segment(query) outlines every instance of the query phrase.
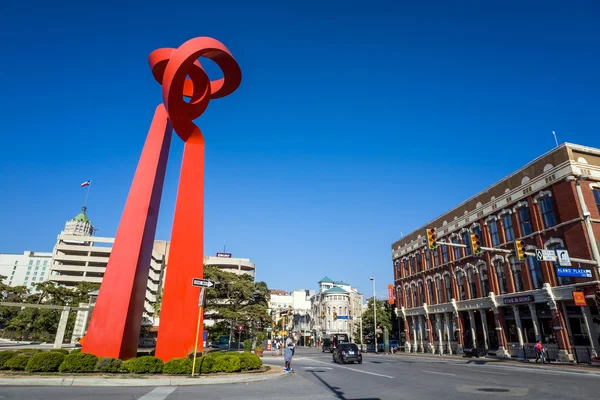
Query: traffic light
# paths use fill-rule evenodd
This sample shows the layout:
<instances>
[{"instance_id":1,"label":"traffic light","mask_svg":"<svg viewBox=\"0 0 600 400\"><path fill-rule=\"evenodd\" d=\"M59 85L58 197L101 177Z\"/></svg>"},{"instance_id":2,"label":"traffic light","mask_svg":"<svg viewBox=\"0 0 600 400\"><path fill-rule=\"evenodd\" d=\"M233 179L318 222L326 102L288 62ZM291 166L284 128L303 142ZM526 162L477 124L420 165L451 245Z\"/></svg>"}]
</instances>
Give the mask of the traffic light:
<instances>
[{"instance_id":1,"label":"traffic light","mask_svg":"<svg viewBox=\"0 0 600 400\"><path fill-rule=\"evenodd\" d=\"M480 238L478 234L471 234L470 236L472 252L476 256L481 254L481 245Z\"/></svg>"},{"instance_id":2,"label":"traffic light","mask_svg":"<svg viewBox=\"0 0 600 400\"><path fill-rule=\"evenodd\" d=\"M325 317L325 313L323 312L321 312L321 318L324 318Z\"/></svg>"},{"instance_id":3,"label":"traffic light","mask_svg":"<svg viewBox=\"0 0 600 400\"><path fill-rule=\"evenodd\" d=\"M515 243L515 248L517 256L519 260L525 260L526 256L525 255L525 245L524 241L520 240L516 240Z\"/></svg>"},{"instance_id":4,"label":"traffic light","mask_svg":"<svg viewBox=\"0 0 600 400\"><path fill-rule=\"evenodd\" d=\"M337 313L334 313L333 315L333 319L336 320L337 320Z\"/></svg>"},{"instance_id":5,"label":"traffic light","mask_svg":"<svg viewBox=\"0 0 600 400\"><path fill-rule=\"evenodd\" d=\"M437 239L435 229L427 229L426 232L428 249L433 250L437 248Z\"/></svg>"}]
</instances>

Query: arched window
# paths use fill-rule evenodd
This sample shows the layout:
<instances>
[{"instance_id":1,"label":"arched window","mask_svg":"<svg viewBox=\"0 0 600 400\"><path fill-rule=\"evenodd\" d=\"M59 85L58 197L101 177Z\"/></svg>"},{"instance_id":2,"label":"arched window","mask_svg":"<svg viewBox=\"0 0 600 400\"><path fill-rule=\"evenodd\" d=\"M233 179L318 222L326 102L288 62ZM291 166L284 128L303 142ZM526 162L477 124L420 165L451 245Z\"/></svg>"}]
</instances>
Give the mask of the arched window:
<instances>
[{"instance_id":1,"label":"arched window","mask_svg":"<svg viewBox=\"0 0 600 400\"><path fill-rule=\"evenodd\" d=\"M419 306L422 306L425 302L424 296L423 285L422 281L419 281L418 284L419 298L419 302L420 300Z\"/></svg>"},{"instance_id":2,"label":"arched window","mask_svg":"<svg viewBox=\"0 0 600 400\"><path fill-rule=\"evenodd\" d=\"M412 287L411 285L412 301L412 307L416 307L418 306L417 299L416 287L413 285Z\"/></svg>"},{"instance_id":3,"label":"arched window","mask_svg":"<svg viewBox=\"0 0 600 400\"><path fill-rule=\"evenodd\" d=\"M543 283L543 276L542 276L540 264L536 257L527 257L527 261L532 280L532 285L534 289L538 289L542 287Z\"/></svg>"},{"instance_id":4,"label":"arched window","mask_svg":"<svg viewBox=\"0 0 600 400\"><path fill-rule=\"evenodd\" d=\"M504 294L507 293L507 286L505 273L504 268L504 263L502 260L498 259L494 261L494 266L498 281L499 288L500 294Z\"/></svg>"},{"instance_id":5,"label":"arched window","mask_svg":"<svg viewBox=\"0 0 600 400\"><path fill-rule=\"evenodd\" d=\"M439 276L435 278L436 292L437 290L438 303L442 303L444 302L443 297L442 286L440 277Z\"/></svg>"},{"instance_id":6,"label":"arched window","mask_svg":"<svg viewBox=\"0 0 600 400\"><path fill-rule=\"evenodd\" d=\"M413 273L416 273L415 266L415 258L417 257L410 257L410 268L412 272L413 270Z\"/></svg>"},{"instance_id":7,"label":"arched window","mask_svg":"<svg viewBox=\"0 0 600 400\"><path fill-rule=\"evenodd\" d=\"M511 214L507 212L502 217L502 223L505 235L506 241L508 242L514 240L514 233L512 221L512 216Z\"/></svg>"},{"instance_id":8,"label":"arched window","mask_svg":"<svg viewBox=\"0 0 600 400\"><path fill-rule=\"evenodd\" d=\"M467 277L469 285L470 290L471 298L476 298L477 296L476 285L476 281L474 277L474 273L472 268L470 268L467 272Z\"/></svg>"},{"instance_id":9,"label":"arched window","mask_svg":"<svg viewBox=\"0 0 600 400\"><path fill-rule=\"evenodd\" d=\"M490 292L490 287L489 280L488 271L486 266L481 266L479 269L480 274L481 285L483 293L483 296L488 296Z\"/></svg>"},{"instance_id":10,"label":"arched window","mask_svg":"<svg viewBox=\"0 0 600 400\"><path fill-rule=\"evenodd\" d=\"M433 267L432 262L431 251L426 250L425 253L425 268L428 269Z\"/></svg>"},{"instance_id":11,"label":"arched window","mask_svg":"<svg viewBox=\"0 0 600 400\"><path fill-rule=\"evenodd\" d=\"M442 255L442 263L444 264L448 262L449 262L448 246L445 246L443 245L439 247L441 247Z\"/></svg>"},{"instance_id":12,"label":"arched window","mask_svg":"<svg viewBox=\"0 0 600 400\"><path fill-rule=\"evenodd\" d=\"M417 271L422 272L422 266L421 253L417 251L416 256Z\"/></svg>"},{"instance_id":13,"label":"arched window","mask_svg":"<svg viewBox=\"0 0 600 400\"><path fill-rule=\"evenodd\" d=\"M409 260L405 259L403 260L403 264L405 272L405 276L407 276L411 275L411 271L408 266L408 261Z\"/></svg>"},{"instance_id":14,"label":"arched window","mask_svg":"<svg viewBox=\"0 0 600 400\"><path fill-rule=\"evenodd\" d=\"M511 269L515 286L515 291L519 292L524 290L524 286L522 274L521 263L517 258L518 257L511 257L510 260L511 265Z\"/></svg>"},{"instance_id":15,"label":"arched window","mask_svg":"<svg viewBox=\"0 0 600 400\"><path fill-rule=\"evenodd\" d=\"M499 231L498 233L497 221L493 220L488 223L488 229L491 239L493 247L494 246L498 246L500 244Z\"/></svg>"},{"instance_id":16,"label":"arched window","mask_svg":"<svg viewBox=\"0 0 600 400\"><path fill-rule=\"evenodd\" d=\"M462 271L458 271L456 275L457 283L459 291L459 294L460 300L466 300L466 294L465 285L464 287L465 282L464 275Z\"/></svg>"},{"instance_id":17,"label":"arched window","mask_svg":"<svg viewBox=\"0 0 600 400\"><path fill-rule=\"evenodd\" d=\"M528 235L532 233L533 231L530 216L529 209L527 206L523 206L518 209L518 214L522 235Z\"/></svg>"},{"instance_id":18,"label":"arched window","mask_svg":"<svg viewBox=\"0 0 600 400\"><path fill-rule=\"evenodd\" d=\"M466 245L465 250L466 257L472 254L472 251L470 245L470 236L469 231L466 231L466 230L462 232L462 243Z\"/></svg>"},{"instance_id":19,"label":"arched window","mask_svg":"<svg viewBox=\"0 0 600 400\"><path fill-rule=\"evenodd\" d=\"M401 307L404 305L403 298L402 289L399 285L397 288L397 290L398 306Z\"/></svg>"},{"instance_id":20,"label":"arched window","mask_svg":"<svg viewBox=\"0 0 600 400\"><path fill-rule=\"evenodd\" d=\"M327 313L328 315L332 315L331 312L331 308L329 307L327 307Z\"/></svg>"},{"instance_id":21,"label":"arched window","mask_svg":"<svg viewBox=\"0 0 600 400\"><path fill-rule=\"evenodd\" d=\"M453 296L452 295L451 280L449 275L445 275L444 278L444 282L446 294L446 298L447 302L450 302Z\"/></svg>"},{"instance_id":22,"label":"arched window","mask_svg":"<svg viewBox=\"0 0 600 400\"><path fill-rule=\"evenodd\" d=\"M454 260L457 260L461 258L460 248L458 247L454 247ZM453 243L458 244L459 244L459 240L458 236L455 236L452 240Z\"/></svg>"},{"instance_id":23,"label":"arched window","mask_svg":"<svg viewBox=\"0 0 600 400\"><path fill-rule=\"evenodd\" d=\"M431 280L428 280L427 283L427 288L429 297L430 305L435 304L434 300L433 283Z\"/></svg>"},{"instance_id":24,"label":"arched window","mask_svg":"<svg viewBox=\"0 0 600 400\"><path fill-rule=\"evenodd\" d=\"M542 217L544 223L544 227L547 228L551 227L557 224L557 220L553 209L553 205L551 196L545 196L539 200L539 204Z\"/></svg>"}]
</instances>

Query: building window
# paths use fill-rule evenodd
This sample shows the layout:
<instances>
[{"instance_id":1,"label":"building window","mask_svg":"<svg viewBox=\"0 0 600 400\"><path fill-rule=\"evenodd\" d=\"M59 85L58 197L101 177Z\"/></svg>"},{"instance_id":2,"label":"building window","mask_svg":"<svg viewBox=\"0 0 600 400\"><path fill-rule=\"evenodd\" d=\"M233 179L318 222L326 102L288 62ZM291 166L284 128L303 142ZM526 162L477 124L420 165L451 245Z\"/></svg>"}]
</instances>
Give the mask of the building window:
<instances>
[{"instance_id":1,"label":"building window","mask_svg":"<svg viewBox=\"0 0 600 400\"><path fill-rule=\"evenodd\" d=\"M443 300L441 279L438 277L435 278L436 292L437 290L438 303L442 303L444 302Z\"/></svg>"},{"instance_id":2,"label":"building window","mask_svg":"<svg viewBox=\"0 0 600 400\"><path fill-rule=\"evenodd\" d=\"M415 258L417 257L411 257L410 260L410 267L411 271L415 271L416 273L415 266Z\"/></svg>"},{"instance_id":3,"label":"building window","mask_svg":"<svg viewBox=\"0 0 600 400\"><path fill-rule=\"evenodd\" d=\"M414 286L411 287L412 297L412 307L417 307L417 300L416 287Z\"/></svg>"},{"instance_id":4,"label":"building window","mask_svg":"<svg viewBox=\"0 0 600 400\"><path fill-rule=\"evenodd\" d=\"M36 266L35 269L35 271L38 271L39 270L39 266Z\"/></svg>"},{"instance_id":5,"label":"building window","mask_svg":"<svg viewBox=\"0 0 600 400\"><path fill-rule=\"evenodd\" d=\"M36 262L36 266L39 266L40 264L40 260L37 260Z\"/></svg>"},{"instance_id":6,"label":"building window","mask_svg":"<svg viewBox=\"0 0 600 400\"><path fill-rule=\"evenodd\" d=\"M30 272L27 272L26 275L29 276L30 274Z\"/></svg>"},{"instance_id":7,"label":"building window","mask_svg":"<svg viewBox=\"0 0 600 400\"><path fill-rule=\"evenodd\" d=\"M532 285L534 289L538 289L542 287L543 281L543 277L541 272L541 268L539 262L536 257L527 257L527 261L531 276L532 280Z\"/></svg>"},{"instance_id":8,"label":"building window","mask_svg":"<svg viewBox=\"0 0 600 400\"><path fill-rule=\"evenodd\" d=\"M31 266L28 266L28 267L29 272L32 268Z\"/></svg>"},{"instance_id":9,"label":"building window","mask_svg":"<svg viewBox=\"0 0 600 400\"><path fill-rule=\"evenodd\" d=\"M425 250L425 268L428 269L432 267L431 260L431 251Z\"/></svg>"},{"instance_id":10,"label":"building window","mask_svg":"<svg viewBox=\"0 0 600 400\"><path fill-rule=\"evenodd\" d=\"M399 305L399 307L403 307L404 305L402 289L399 285L397 288L397 294Z\"/></svg>"},{"instance_id":11,"label":"building window","mask_svg":"<svg viewBox=\"0 0 600 400\"><path fill-rule=\"evenodd\" d=\"M46 259L43 263L44 266L46 266L48 262Z\"/></svg>"},{"instance_id":12,"label":"building window","mask_svg":"<svg viewBox=\"0 0 600 400\"><path fill-rule=\"evenodd\" d=\"M483 293L481 294L484 296L488 296L490 292L490 288L488 272L487 267L480 267L480 277L482 289Z\"/></svg>"},{"instance_id":13,"label":"building window","mask_svg":"<svg viewBox=\"0 0 600 400\"><path fill-rule=\"evenodd\" d=\"M528 235L532 233L533 231L531 224L530 216L528 207L524 206L525 207L520 207L518 210L518 214L522 235Z\"/></svg>"},{"instance_id":14,"label":"building window","mask_svg":"<svg viewBox=\"0 0 600 400\"><path fill-rule=\"evenodd\" d=\"M418 271L422 271L422 264L421 255L419 251L417 254L416 252L416 259L417 269Z\"/></svg>"},{"instance_id":15,"label":"building window","mask_svg":"<svg viewBox=\"0 0 600 400\"><path fill-rule=\"evenodd\" d=\"M466 300L466 291L464 286L465 282L464 275L462 272L458 272L456 276L459 293L460 300Z\"/></svg>"},{"instance_id":16,"label":"building window","mask_svg":"<svg viewBox=\"0 0 600 400\"><path fill-rule=\"evenodd\" d=\"M470 269L467 272L467 277L469 285L470 290L471 298L477 298L476 281L473 276L473 271L474 270Z\"/></svg>"},{"instance_id":17,"label":"building window","mask_svg":"<svg viewBox=\"0 0 600 400\"><path fill-rule=\"evenodd\" d=\"M29 260L29 264L30 266L33 265L33 260Z\"/></svg>"},{"instance_id":18,"label":"building window","mask_svg":"<svg viewBox=\"0 0 600 400\"><path fill-rule=\"evenodd\" d=\"M493 246L498 246L500 243L499 234L497 225L497 221L493 220L495 221L490 221L489 225L488 223L488 228Z\"/></svg>"},{"instance_id":19,"label":"building window","mask_svg":"<svg viewBox=\"0 0 600 400\"><path fill-rule=\"evenodd\" d=\"M461 258L460 248L458 247L454 247L454 259L457 260ZM455 236L452 241L453 243L458 244L459 244L459 238L456 236Z\"/></svg>"},{"instance_id":20,"label":"building window","mask_svg":"<svg viewBox=\"0 0 600 400\"><path fill-rule=\"evenodd\" d=\"M433 267L438 266L440 265L439 252L439 251L440 250L436 249L432 251L433 255ZM443 247L445 246L441 246L439 247Z\"/></svg>"},{"instance_id":21,"label":"building window","mask_svg":"<svg viewBox=\"0 0 600 400\"><path fill-rule=\"evenodd\" d=\"M497 260L493 263L495 268L498 281L499 288L500 294L504 294L507 293L507 285L503 262L501 260Z\"/></svg>"},{"instance_id":22,"label":"building window","mask_svg":"<svg viewBox=\"0 0 600 400\"><path fill-rule=\"evenodd\" d=\"M568 285L574 283L570 277L558 277L557 276L559 285ZM555 243L547 247L547 249L552 250L560 250L564 248L558 243ZM556 268L560 266L558 262L559 261L553 261L553 269L556 274Z\"/></svg>"},{"instance_id":23,"label":"building window","mask_svg":"<svg viewBox=\"0 0 600 400\"><path fill-rule=\"evenodd\" d=\"M593 189L593 193L596 205L599 213L600 213L600 189Z\"/></svg>"},{"instance_id":24,"label":"building window","mask_svg":"<svg viewBox=\"0 0 600 400\"><path fill-rule=\"evenodd\" d=\"M468 231L464 231L462 234L462 238L463 244L467 245L466 246L465 251L466 256L468 256L472 254L472 251L470 245L470 234Z\"/></svg>"},{"instance_id":25,"label":"building window","mask_svg":"<svg viewBox=\"0 0 600 400\"><path fill-rule=\"evenodd\" d=\"M419 281L418 284L419 299L420 301L419 306L422 306L425 302L423 287L423 285L422 281Z\"/></svg>"},{"instance_id":26,"label":"building window","mask_svg":"<svg viewBox=\"0 0 600 400\"><path fill-rule=\"evenodd\" d=\"M517 257L512 257L510 258L511 262L511 269L513 277L516 292L523 291L524 289L523 279L522 274L521 263L518 259Z\"/></svg>"},{"instance_id":27,"label":"building window","mask_svg":"<svg viewBox=\"0 0 600 400\"><path fill-rule=\"evenodd\" d=\"M541 215L542 213L542 218L544 222L545 228L551 227L557 224L556 217L554 212L553 207L551 196L546 196L539 200Z\"/></svg>"},{"instance_id":28,"label":"building window","mask_svg":"<svg viewBox=\"0 0 600 400\"><path fill-rule=\"evenodd\" d=\"M408 268L408 260L404 259L406 260L403 260L403 262L404 268L406 272L406 276L411 275L411 271Z\"/></svg>"},{"instance_id":29,"label":"building window","mask_svg":"<svg viewBox=\"0 0 600 400\"><path fill-rule=\"evenodd\" d=\"M449 275L445 275L444 277L444 281L446 294L446 298L447 302L450 302L452 298L451 280Z\"/></svg>"},{"instance_id":30,"label":"building window","mask_svg":"<svg viewBox=\"0 0 600 400\"><path fill-rule=\"evenodd\" d=\"M35 275L33 278L32 276L32 281L35 281L36 279Z\"/></svg>"},{"instance_id":31,"label":"building window","mask_svg":"<svg viewBox=\"0 0 600 400\"><path fill-rule=\"evenodd\" d=\"M509 242L514 240L514 233L512 221L512 217L510 213L507 213L502 216L502 223L505 235L506 241Z\"/></svg>"},{"instance_id":32,"label":"building window","mask_svg":"<svg viewBox=\"0 0 600 400\"><path fill-rule=\"evenodd\" d=\"M441 247L442 255L442 263L446 263L449 262L449 258L447 246L442 245Z\"/></svg>"},{"instance_id":33,"label":"building window","mask_svg":"<svg viewBox=\"0 0 600 400\"><path fill-rule=\"evenodd\" d=\"M434 283L430 280L427 281L427 286L430 304L430 305L435 304L434 299L433 284Z\"/></svg>"}]
</instances>

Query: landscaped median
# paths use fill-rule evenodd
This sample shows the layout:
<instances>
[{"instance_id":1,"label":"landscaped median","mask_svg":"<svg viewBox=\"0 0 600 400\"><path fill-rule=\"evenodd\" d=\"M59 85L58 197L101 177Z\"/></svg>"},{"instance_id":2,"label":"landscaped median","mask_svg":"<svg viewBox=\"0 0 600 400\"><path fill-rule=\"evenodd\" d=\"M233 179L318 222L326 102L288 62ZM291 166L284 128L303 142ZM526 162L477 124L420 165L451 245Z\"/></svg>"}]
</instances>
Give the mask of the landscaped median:
<instances>
[{"instance_id":1,"label":"landscaped median","mask_svg":"<svg viewBox=\"0 0 600 400\"><path fill-rule=\"evenodd\" d=\"M269 373L270 367L264 365L259 357L251 353L212 352L196 359L196 372L204 379L190 378L192 371L192 361L188 358L176 358L165 363L154 356L144 356L124 361L106 357L99 358L94 355L82 353L78 349L70 352L61 349L46 351L34 349L24 349L15 351L0 351L0 385L12 384L18 385L25 381L32 381L38 385L82 385L87 381L92 381L100 385L107 385L109 381L121 381L129 386L137 381L147 382L152 385L219 383L239 381L244 382L274 378L277 374ZM163 383L156 383L157 379ZM116 385L122 384L112 382Z\"/></svg>"}]
</instances>

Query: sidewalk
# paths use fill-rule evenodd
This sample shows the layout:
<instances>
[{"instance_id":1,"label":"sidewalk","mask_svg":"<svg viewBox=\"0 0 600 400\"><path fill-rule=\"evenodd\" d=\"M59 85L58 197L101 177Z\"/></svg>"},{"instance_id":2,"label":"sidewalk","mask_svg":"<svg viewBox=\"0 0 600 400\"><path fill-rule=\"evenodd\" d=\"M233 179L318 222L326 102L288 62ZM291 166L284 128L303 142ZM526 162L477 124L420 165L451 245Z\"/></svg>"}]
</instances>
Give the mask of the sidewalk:
<instances>
[{"instance_id":1,"label":"sidewalk","mask_svg":"<svg viewBox=\"0 0 600 400\"><path fill-rule=\"evenodd\" d=\"M546 364L536 364L534 361L511 358L512 359L491 356L487 357L473 358L454 355L446 355L442 356L438 355L419 353L409 353L399 352L394 354L385 354L377 353L384 356L399 357L407 357L428 358L440 360L448 359L462 361L466 363L479 364L500 364L511 365L528 368L534 368L546 370L562 370L585 373L596 374L600 375L600 367L594 366L587 364L578 364L557 362L553 362ZM376 353L365 353L373 355Z\"/></svg>"},{"instance_id":2,"label":"sidewalk","mask_svg":"<svg viewBox=\"0 0 600 400\"><path fill-rule=\"evenodd\" d=\"M104 376L100 377L88 376L64 376L60 377L54 376L34 375L24 376L0 376L0 386L87 386L118 387L122 386L137 387L150 386L154 387L159 386L181 386L204 385L245 383L265 381L290 376L290 374L285 372L279 372L282 367L264 364L270 367L270 371L259 373L250 373L210 376L210 375L193 378L184 376L177 376L151 375L142 377L139 375L123 375L119 378Z\"/></svg>"}]
</instances>

